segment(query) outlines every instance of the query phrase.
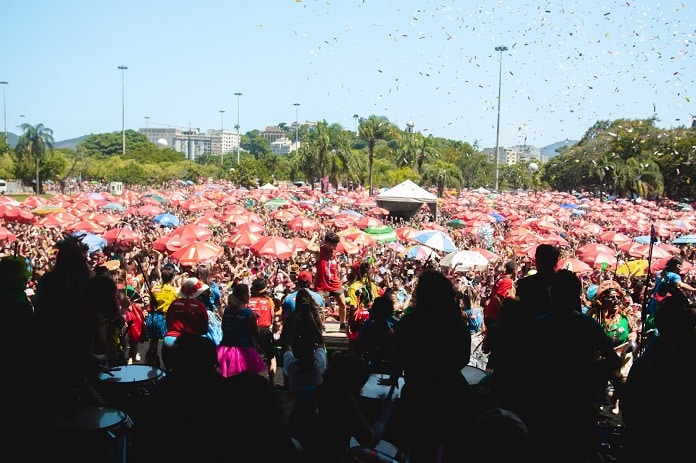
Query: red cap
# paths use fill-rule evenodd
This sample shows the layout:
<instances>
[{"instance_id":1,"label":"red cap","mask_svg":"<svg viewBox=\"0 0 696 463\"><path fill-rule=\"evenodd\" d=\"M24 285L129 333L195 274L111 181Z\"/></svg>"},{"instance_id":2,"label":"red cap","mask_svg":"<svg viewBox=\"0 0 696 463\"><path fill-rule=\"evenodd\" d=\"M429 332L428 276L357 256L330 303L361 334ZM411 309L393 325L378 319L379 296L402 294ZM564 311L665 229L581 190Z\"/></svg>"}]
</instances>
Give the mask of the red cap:
<instances>
[{"instance_id":1,"label":"red cap","mask_svg":"<svg viewBox=\"0 0 696 463\"><path fill-rule=\"evenodd\" d=\"M298 281L303 281L308 283L312 283L313 281L313 276L312 272L308 270L303 270L305 271L300 272L298 276Z\"/></svg>"}]
</instances>

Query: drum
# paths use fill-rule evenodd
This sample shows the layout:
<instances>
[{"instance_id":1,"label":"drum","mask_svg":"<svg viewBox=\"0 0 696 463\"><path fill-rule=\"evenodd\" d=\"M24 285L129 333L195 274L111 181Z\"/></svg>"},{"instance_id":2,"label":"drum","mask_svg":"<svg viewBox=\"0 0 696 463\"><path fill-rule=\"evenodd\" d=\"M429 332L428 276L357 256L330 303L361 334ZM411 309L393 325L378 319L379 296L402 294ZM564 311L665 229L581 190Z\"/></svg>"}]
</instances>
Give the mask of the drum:
<instances>
[{"instance_id":1,"label":"drum","mask_svg":"<svg viewBox=\"0 0 696 463\"><path fill-rule=\"evenodd\" d=\"M163 370L147 365L128 365L115 368L108 373L103 373L99 374L98 390L109 404L123 410L137 421L137 414L142 401L149 397L156 383L163 378L165 374Z\"/></svg>"},{"instance_id":2,"label":"drum","mask_svg":"<svg viewBox=\"0 0 696 463\"><path fill-rule=\"evenodd\" d=\"M472 386L478 385L479 382L486 376L486 372L482 369L471 365L467 365L462 369L462 373L466 379L468 383Z\"/></svg>"},{"instance_id":3,"label":"drum","mask_svg":"<svg viewBox=\"0 0 696 463\"><path fill-rule=\"evenodd\" d=\"M361 396L370 399L381 399L386 398L390 390L390 386L382 385L378 384L380 378L385 378L389 376L377 373L371 375L361 390ZM404 384L404 378L400 377L398 381L398 387L394 389L392 399L397 399L400 395L400 391Z\"/></svg>"},{"instance_id":4,"label":"drum","mask_svg":"<svg viewBox=\"0 0 696 463\"><path fill-rule=\"evenodd\" d=\"M76 462L87 462L102 461L110 463L126 463L130 442L130 434L133 424L131 418L124 412L115 408L96 406L86 406L77 410L73 416L56 418L54 425L53 447L56 452L55 459Z\"/></svg>"}]
</instances>

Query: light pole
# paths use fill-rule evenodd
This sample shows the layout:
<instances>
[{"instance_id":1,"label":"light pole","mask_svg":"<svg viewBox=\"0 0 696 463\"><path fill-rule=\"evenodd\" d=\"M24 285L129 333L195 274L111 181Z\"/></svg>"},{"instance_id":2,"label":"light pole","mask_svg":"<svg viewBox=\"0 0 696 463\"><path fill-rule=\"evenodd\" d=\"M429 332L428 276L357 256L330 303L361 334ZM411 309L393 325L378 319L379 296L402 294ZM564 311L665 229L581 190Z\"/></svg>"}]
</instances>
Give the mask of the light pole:
<instances>
[{"instance_id":1,"label":"light pole","mask_svg":"<svg viewBox=\"0 0 696 463\"><path fill-rule=\"evenodd\" d=\"M149 121L150 117L148 116L143 117L145 118L146 122L146 129L150 130L149 129Z\"/></svg>"},{"instance_id":2,"label":"light pole","mask_svg":"<svg viewBox=\"0 0 696 463\"><path fill-rule=\"evenodd\" d=\"M358 135L358 129L357 127L359 116L358 114L354 114L353 116L355 128L355 134Z\"/></svg>"},{"instance_id":3,"label":"light pole","mask_svg":"<svg viewBox=\"0 0 696 463\"><path fill-rule=\"evenodd\" d=\"M2 85L3 89L3 107L4 127L5 141L7 144L8 137L7 126L6 109L5 90L5 86L9 83L6 81L0 81L0 85Z\"/></svg>"},{"instance_id":4,"label":"light pole","mask_svg":"<svg viewBox=\"0 0 696 463\"><path fill-rule=\"evenodd\" d=\"M125 155L126 151L125 132L125 83L124 85L125 79L125 70L129 69L125 65L121 65L117 67L122 73L122 155Z\"/></svg>"},{"instance_id":5,"label":"light pole","mask_svg":"<svg viewBox=\"0 0 696 463\"><path fill-rule=\"evenodd\" d=\"M223 167L224 155L223 130L224 132L224 116L225 110L220 110L221 118L221 124L220 139L221 147L220 160L221 158L220 164L221 168Z\"/></svg>"},{"instance_id":6,"label":"light pole","mask_svg":"<svg viewBox=\"0 0 696 463\"><path fill-rule=\"evenodd\" d=\"M242 96L242 92L235 92L234 95L237 96L237 123L235 126L235 128L237 132L237 163L239 166L240 158L240 147L241 143L240 132L239 106L240 100L240 96Z\"/></svg>"},{"instance_id":7,"label":"light pole","mask_svg":"<svg viewBox=\"0 0 696 463\"><path fill-rule=\"evenodd\" d=\"M296 138L295 142L296 150L297 152L299 149L299 128L298 115L298 111L300 104L301 103L292 103L295 107L296 111L295 126L296 130Z\"/></svg>"},{"instance_id":8,"label":"light pole","mask_svg":"<svg viewBox=\"0 0 696 463\"><path fill-rule=\"evenodd\" d=\"M500 53L499 66L499 76L498 97L497 120L496 136L495 157L495 191L498 192L499 186L499 142L500 120L501 96L502 63L502 53L509 49L505 46L498 46L494 49Z\"/></svg>"}]
</instances>

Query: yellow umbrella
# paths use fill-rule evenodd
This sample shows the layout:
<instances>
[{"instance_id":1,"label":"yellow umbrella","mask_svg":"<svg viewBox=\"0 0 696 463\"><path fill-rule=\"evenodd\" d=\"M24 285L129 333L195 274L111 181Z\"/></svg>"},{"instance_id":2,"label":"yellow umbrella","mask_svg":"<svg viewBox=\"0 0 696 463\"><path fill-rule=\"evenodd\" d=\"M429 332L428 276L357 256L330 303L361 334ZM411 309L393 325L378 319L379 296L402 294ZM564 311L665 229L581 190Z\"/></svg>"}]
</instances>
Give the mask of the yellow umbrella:
<instances>
[{"instance_id":1,"label":"yellow umbrella","mask_svg":"<svg viewBox=\"0 0 696 463\"><path fill-rule=\"evenodd\" d=\"M616 271L616 275L628 276L632 277L645 275L648 265L648 260L644 259L637 259L639 260L628 261L623 263L618 266Z\"/></svg>"}]
</instances>

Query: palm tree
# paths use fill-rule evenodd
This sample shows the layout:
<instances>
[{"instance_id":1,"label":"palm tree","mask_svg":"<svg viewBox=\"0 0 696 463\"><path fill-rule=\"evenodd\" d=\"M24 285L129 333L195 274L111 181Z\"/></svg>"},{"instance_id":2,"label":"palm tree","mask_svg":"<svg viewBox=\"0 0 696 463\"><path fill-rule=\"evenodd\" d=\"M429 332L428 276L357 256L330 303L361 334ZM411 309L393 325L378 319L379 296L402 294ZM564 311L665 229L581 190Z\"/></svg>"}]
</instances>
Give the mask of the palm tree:
<instances>
[{"instance_id":1,"label":"palm tree","mask_svg":"<svg viewBox=\"0 0 696 463\"><path fill-rule=\"evenodd\" d=\"M44 157L47 150L52 153L54 148L53 130L40 123L34 126L24 122L20 127L24 132L19 138L16 150L18 157L18 167L25 162L31 160L35 160L36 178L36 194L41 194L41 184L39 176L39 170L41 158Z\"/></svg>"},{"instance_id":2,"label":"palm tree","mask_svg":"<svg viewBox=\"0 0 696 463\"><path fill-rule=\"evenodd\" d=\"M367 119L361 118L358 132L360 137L366 141L368 146L369 166L369 195L373 196L373 174L374 150L376 143L380 140L386 140L394 135L395 130L386 117L371 115Z\"/></svg>"},{"instance_id":3,"label":"palm tree","mask_svg":"<svg viewBox=\"0 0 696 463\"><path fill-rule=\"evenodd\" d=\"M423 166L426 160L437 158L439 153L436 146L436 142L432 135L426 137L419 133L416 136L416 144L417 154L416 163L419 174L422 174L423 170Z\"/></svg>"}]
</instances>

